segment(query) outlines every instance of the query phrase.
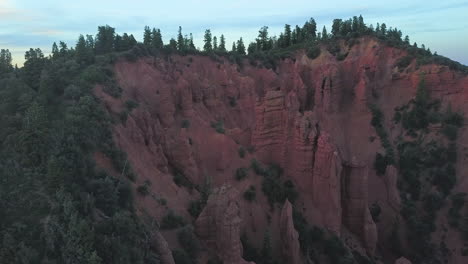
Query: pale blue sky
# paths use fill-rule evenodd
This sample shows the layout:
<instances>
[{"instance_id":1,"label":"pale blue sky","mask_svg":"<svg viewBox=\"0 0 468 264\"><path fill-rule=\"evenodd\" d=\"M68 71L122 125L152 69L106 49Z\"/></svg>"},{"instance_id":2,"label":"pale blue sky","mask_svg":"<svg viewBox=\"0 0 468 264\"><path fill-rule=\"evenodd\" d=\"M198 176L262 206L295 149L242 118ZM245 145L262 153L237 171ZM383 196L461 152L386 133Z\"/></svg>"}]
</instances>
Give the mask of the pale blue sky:
<instances>
[{"instance_id":1,"label":"pale blue sky","mask_svg":"<svg viewBox=\"0 0 468 264\"><path fill-rule=\"evenodd\" d=\"M388 4L382 1L371 0L359 1L333 0L322 1L310 0L238 0L234 1L222 0L208 0L202 1L188 0L170 1L148 0L84 0L70 1L48 0L0 0L0 48L8 48L13 54L15 63L22 64L25 51L31 47L39 47L46 53L50 52L51 44L56 41L62 40L74 46L79 34L95 34L98 25L108 24L116 28L117 32L133 33L139 41L142 37L142 32L145 25L161 29L165 41L176 36L179 24L183 27L183 33L193 32L197 46L202 46L201 39L205 29L210 28L215 36L224 33L227 39L228 47L241 36L248 41L253 40L261 26L266 25L270 27L270 34L278 34L286 23L293 25L301 25L311 17L315 18L321 28L325 24L330 31L331 21L335 18L348 18L354 15L362 14L367 24L384 22L389 26L397 27L402 30L404 35L408 34L412 42L416 41L419 45L424 43L431 50L468 65L468 0L446 0L442 1L428 0L393 0Z\"/></svg>"}]
</instances>

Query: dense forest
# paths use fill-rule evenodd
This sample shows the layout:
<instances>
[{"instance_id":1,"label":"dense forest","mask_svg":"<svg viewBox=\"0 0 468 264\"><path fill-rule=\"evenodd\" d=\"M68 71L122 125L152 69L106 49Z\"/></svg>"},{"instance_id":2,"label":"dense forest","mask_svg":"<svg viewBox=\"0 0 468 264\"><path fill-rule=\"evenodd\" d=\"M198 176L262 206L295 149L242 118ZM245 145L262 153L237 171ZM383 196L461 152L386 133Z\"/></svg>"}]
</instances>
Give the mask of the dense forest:
<instances>
[{"instance_id":1,"label":"dense forest","mask_svg":"<svg viewBox=\"0 0 468 264\"><path fill-rule=\"evenodd\" d=\"M0 254L0 263L159 263L159 255L152 246L153 230L160 226L154 220L137 217L133 204L132 182L137 176L127 162L126 154L113 144L111 126L116 121L106 113L92 91L95 84L104 83L109 94L118 97L122 91L113 77L112 64L120 58L132 61L145 56L166 56L170 54L199 54L213 57L224 56L234 63L242 64L246 61L257 63L274 70L277 60L291 56L297 50L305 50L311 59L320 56L320 47L324 47L340 61L348 56L339 49L338 41L344 40L350 43L363 36L374 36L389 45L407 50L409 55L399 62L400 67L408 66L414 59L420 65L434 63L446 65L455 70L468 73L467 67L432 52L423 45L411 44L408 36L402 38L402 32L396 28L388 28L385 23L367 26L361 16L345 20L335 19L329 34L325 26L320 33L313 18L301 26L285 25L284 30L279 36L269 36L268 27L264 26L259 30L257 39L247 45L242 38L233 42L230 51L224 35L214 36L208 28L205 32L202 50L194 45L192 34L186 35L179 26L177 39L171 39L164 44L161 31L155 28L145 27L142 41L137 41L132 34L117 34L115 28L108 26L99 26L96 36L80 35L74 47L69 47L65 42L53 43L51 55L47 56L38 48L32 48L26 52L24 66L20 68L12 65L11 52L2 49L0 55ZM94 164L93 154L98 151L103 152L111 158L116 169L124 177L114 178ZM269 263L258 258L256 263ZM387 164L386 158L382 163Z\"/></svg>"}]
</instances>

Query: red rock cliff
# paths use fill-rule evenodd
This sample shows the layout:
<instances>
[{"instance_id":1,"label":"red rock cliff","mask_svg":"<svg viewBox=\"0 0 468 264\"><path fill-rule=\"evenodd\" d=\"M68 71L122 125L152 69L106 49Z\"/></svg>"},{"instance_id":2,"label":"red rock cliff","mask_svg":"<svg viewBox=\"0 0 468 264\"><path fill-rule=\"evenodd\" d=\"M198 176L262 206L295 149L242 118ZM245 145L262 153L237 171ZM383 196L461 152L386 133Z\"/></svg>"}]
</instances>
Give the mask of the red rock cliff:
<instances>
[{"instance_id":1,"label":"red rock cliff","mask_svg":"<svg viewBox=\"0 0 468 264\"><path fill-rule=\"evenodd\" d=\"M140 105L130 113L125 123L115 125L114 136L118 146L127 152L131 164L138 175L137 185L147 181L153 182L150 187L152 196L166 198L169 207L188 217L186 209L190 200L197 199L196 195L174 184L172 177L178 170L192 182L201 185L208 177L215 187L230 183L243 193L250 185L257 186L257 201L251 204L240 200L239 209L244 217L242 231L261 241L263 226L279 225L279 213L273 213L271 223L266 216L269 210L266 200L262 195L260 182L253 173L243 182L235 181L233 175L238 167L248 167L251 159L255 158L265 163L277 163L284 169L284 175L293 181L301 196L296 205L310 222L340 234L343 227L355 234L368 252L374 253L381 236L388 236L390 231L385 227L386 221L376 226L369 214L369 205L376 201L382 206L386 219L393 219L397 214L399 198L396 188L396 172L391 167L387 172L392 178L377 176L373 168L374 154L382 148L378 139L372 142L368 139L376 136L374 128L370 125L371 115L367 104L372 102L379 105L387 119L385 124L392 138L398 134L398 129L391 124L393 109L408 101L414 96L421 71L426 73L426 82L433 95L446 104L450 102L454 109L468 114L468 78L443 66L431 65L418 68L413 64L402 73L395 68L395 62L405 55L404 51L388 47L371 38L362 38L360 43L351 47L345 60L338 61L324 49L319 57L312 60L299 50L294 58L279 61L275 70L250 65L246 59L241 67L225 59L215 60L202 56L171 56L164 58L146 58L133 62L120 61L114 66L118 82L123 89L122 98L115 99L96 89L110 113L116 115L122 111L126 100L136 101ZM457 169L459 179L458 190L468 190L468 172L463 166L468 139L467 129L463 128L458 140L461 153ZM159 219L166 211L155 200L140 197L137 201L139 208ZM238 155L240 146L256 150L242 158ZM213 123L221 123L225 130L224 134L218 132L212 127ZM279 233L271 235L278 240L273 246L280 248Z\"/></svg>"}]
</instances>

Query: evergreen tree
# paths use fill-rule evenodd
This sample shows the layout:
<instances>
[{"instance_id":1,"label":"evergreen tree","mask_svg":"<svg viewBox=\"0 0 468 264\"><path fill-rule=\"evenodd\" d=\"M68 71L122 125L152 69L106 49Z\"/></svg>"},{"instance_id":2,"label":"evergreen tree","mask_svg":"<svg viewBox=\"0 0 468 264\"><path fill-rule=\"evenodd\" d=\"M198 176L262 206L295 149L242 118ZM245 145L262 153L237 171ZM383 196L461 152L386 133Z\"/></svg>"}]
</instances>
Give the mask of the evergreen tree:
<instances>
[{"instance_id":1,"label":"evergreen tree","mask_svg":"<svg viewBox=\"0 0 468 264\"><path fill-rule=\"evenodd\" d=\"M173 51L176 51L177 49L177 41L173 38L171 38L169 44L169 49Z\"/></svg>"},{"instance_id":2,"label":"evergreen tree","mask_svg":"<svg viewBox=\"0 0 468 264\"><path fill-rule=\"evenodd\" d=\"M332 35L336 37L337 36L340 34L341 30L342 23L342 19L335 19L333 20L332 31Z\"/></svg>"},{"instance_id":3,"label":"evergreen tree","mask_svg":"<svg viewBox=\"0 0 468 264\"><path fill-rule=\"evenodd\" d=\"M151 46L152 38L153 38L150 27L149 26L145 26L144 31L144 33L143 42L145 46L149 47Z\"/></svg>"},{"instance_id":4,"label":"evergreen tree","mask_svg":"<svg viewBox=\"0 0 468 264\"><path fill-rule=\"evenodd\" d=\"M52 46L52 56L53 58L57 58L59 56L59 52L58 47L55 41Z\"/></svg>"},{"instance_id":5,"label":"evergreen tree","mask_svg":"<svg viewBox=\"0 0 468 264\"><path fill-rule=\"evenodd\" d=\"M291 36L291 40L292 44L295 44L299 43L298 38L298 33L296 33L301 31L298 31L298 27L299 28L296 24L296 28L292 31Z\"/></svg>"},{"instance_id":6,"label":"evergreen tree","mask_svg":"<svg viewBox=\"0 0 468 264\"><path fill-rule=\"evenodd\" d=\"M316 38L317 25L315 20L313 19L315 18L310 18L310 20L305 23L303 27L302 32L298 31L300 34L299 40L300 42L305 39L306 40L310 40Z\"/></svg>"},{"instance_id":7,"label":"evergreen tree","mask_svg":"<svg viewBox=\"0 0 468 264\"><path fill-rule=\"evenodd\" d=\"M212 35L210 29L208 29L205 31L204 38L204 51L207 52L211 52L213 50L212 43Z\"/></svg>"},{"instance_id":8,"label":"evergreen tree","mask_svg":"<svg viewBox=\"0 0 468 264\"><path fill-rule=\"evenodd\" d=\"M358 31L361 33L365 31L366 30L366 26L364 22L363 16L361 14L358 19Z\"/></svg>"},{"instance_id":9,"label":"evergreen tree","mask_svg":"<svg viewBox=\"0 0 468 264\"><path fill-rule=\"evenodd\" d=\"M114 50L118 52L124 51L125 49L123 47L124 45L122 36L121 36L118 34L116 34L114 42Z\"/></svg>"},{"instance_id":10,"label":"evergreen tree","mask_svg":"<svg viewBox=\"0 0 468 264\"><path fill-rule=\"evenodd\" d=\"M98 33L96 36L95 45L96 53L99 54L103 54L107 53L112 52L114 47L115 29L107 25L105 26L99 26L98 29Z\"/></svg>"},{"instance_id":11,"label":"evergreen tree","mask_svg":"<svg viewBox=\"0 0 468 264\"><path fill-rule=\"evenodd\" d=\"M213 38L213 50L218 51L218 47L217 38L215 35Z\"/></svg>"},{"instance_id":12,"label":"evergreen tree","mask_svg":"<svg viewBox=\"0 0 468 264\"><path fill-rule=\"evenodd\" d=\"M10 72L12 69L13 71L12 62L12 57L10 51L7 49L1 49L0 52L0 74Z\"/></svg>"},{"instance_id":13,"label":"evergreen tree","mask_svg":"<svg viewBox=\"0 0 468 264\"><path fill-rule=\"evenodd\" d=\"M237 52L237 48L235 42L233 42L231 51L233 52Z\"/></svg>"},{"instance_id":14,"label":"evergreen tree","mask_svg":"<svg viewBox=\"0 0 468 264\"><path fill-rule=\"evenodd\" d=\"M357 16L353 16L352 23L352 32L358 32L360 27L359 25L359 21Z\"/></svg>"},{"instance_id":15,"label":"evergreen tree","mask_svg":"<svg viewBox=\"0 0 468 264\"><path fill-rule=\"evenodd\" d=\"M257 45L255 42L251 42L249 45L247 51L248 49L248 54L250 55L254 53L258 50Z\"/></svg>"},{"instance_id":16,"label":"evergreen tree","mask_svg":"<svg viewBox=\"0 0 468 264\"><path fill-rule=\"evenodd\" d=\"M220 41L218 49L220 50L218 51L225 52L226 52L226 47L225 38L223 34L220 37Z\"/></svg>"},{"instance_id":17,"label":"evergreen tree","mask_svg":"<svg viewBox=\"0 0 468 264\"><path fill-rule=\"evenodd\" d=\"M151 46L155 49L162 49L164 45L163 43L162 36L160 30L161 29L157 29L153 28L152 31L152 39Z\"/></svg>"},{"instance_id":18,"label":"evergreen tree","mask_svg":"<svg viewBox=\"0 0 468 264\"><path fill-rule=\"evenodd\" d=\"M177 46L179 51L181 51L185 50L185 42L184 38L182 34L182 28L180 25L179 27L177 41Z\"/></svg>"},{"instance_id":19,"label":"evergreen tree","mask_svg":"<svg viewBox=\"0 0 468 264\"><path fill-rule=\"evenodd\" d=\"M287 47L291 45L292 44L291 33L291 26L287 24L285 25L284 34L284 46Z\"/></svg>"},{"instance_id":20,"label":"evergreen tree","mask_svg":"<svg viewBox=\"0 0 468 264\"><path fill-rule=\"evenodd\" d=\"M88 43L89 41L90 40L86 41L83 35L80 35L76 45L75 48L75 59L77 63L86 65L92 63L94 55L93 54L93 45ZM88 34L88 40L90 36Z\"/></svg>"},{"instance_id":21,"label":"evergreen tree","mask_svg":"<svg viewBox=\"0 0 468 264\"><path fill-rule=\"evenodd\" d=\"M404 42L406 45L410 45L410 40L408 35L406 35L404 41Z\"/></svg>"},{"instance_id":22,"label":"evergreen tree","mask_svg":"<svg viewBox=\"0 0 468 264\"><path fill-rule=\"evenodd\" d=\"M62 41L60 41L59 44L60 49L59 50L60 56L66 56L66 55L68 52L69 51L66 43Z\"/></svg>"},{"instance_id":23,"label":"evergreen tree","mask_svg":"<svg viewBox=\"0 0 468 264\"><path fill-rule=\"evenodd\" d=\"M322 36L321 36L323 40L328 40L328 35L327 31L326 26L324 26L322 32Z\"/></svg>"},{"instance_id":24,"label":"evergreen tree","mask_svg":"<svg viewBox=\"0 0 468 264\"><path fill-rule=\"evenodd\" d=\"M245 45L244 45L242 37L238 40L237 45L237 52L242 55L246 55L246 52Z\"/></svg>"},{"instance_id":25,"label":"evergreen tree","mask_svg":"<svg viewBox=\"0 0 468 264\"><path fill-rule=\"evenodd\" d=\"M259 50L266 51L270 49L271 48L270 44L270 40L268 36L268 28L267 26L263 26L259 31L259 34L257 40L256 38L257 43L257 47Z\"/></svg>"},{"instance_id":26,"label":"evergreen tree","mask_svg":"<svg viewBox=\"0 0 468 264\"><path fill-rule=\"evenodd\" d=\"M45 62L44 56L40 48L35 49L31 49L25 53L25 62L22 70L23 80L32 88L37 91L39 89L41 73L43 69Z\"/></svg>"},{"instance_id":27,"label":"evergreen tree","mask_svg":"<svg viewBox=\"0 0 468 264\"><path fill-rule=\"evenodd\" d=\"M380 31L382 35L386 35L387 31L387 28L385 23L382 23L381 28L380 26Z\"/></svg>"},{"instance_id":28,"label":"evergreen tree","mask_svg":"<svg viewBox=\"0 0 468 264\"><path fill-rule=\"evenodd\" d=\"M193 41L193 37L192 33L190 33L189 48L192 50L196 50L196 48Z\"/></svg>"},{"instance_id":29,"label":"evergreen tree","mask_svg":"<svg viewBox=\"0 0 468 264\"><path fill-rule=\"evenodd\" d=\"M86 35L86 47L92 51L94 51L95 47L95 43L94 39L92 35Z\"/></svg>"}]
</instances>

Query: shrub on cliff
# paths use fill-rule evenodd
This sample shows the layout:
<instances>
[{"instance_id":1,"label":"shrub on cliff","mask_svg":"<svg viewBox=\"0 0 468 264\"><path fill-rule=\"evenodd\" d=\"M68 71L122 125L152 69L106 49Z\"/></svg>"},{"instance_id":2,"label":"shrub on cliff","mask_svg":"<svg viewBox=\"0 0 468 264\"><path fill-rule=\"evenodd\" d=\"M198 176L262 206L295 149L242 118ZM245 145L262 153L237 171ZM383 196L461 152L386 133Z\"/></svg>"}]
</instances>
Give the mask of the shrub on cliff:
<instances>
[{"instance_id":1,"label":"shrub on cliff","mask_svg":"<svg viewBox=\"0 0 468 264\"><path fill-rule=\"evenodd\" d=\"M245 168L238 168L236 171L235 176L236 180L240 181L244 179L246 176L247 178L247 169Z\"/></svg>"},{"instance_id":2,"label":"shrub on cliff","mask_svg":"<svg viewBox=\"0 0 468 264\"><path fill-rule=\"evenodd\" d=\"M244 199L250 202L254 200L255 200L256 194L256 190L255 186L251 185L248 190L245 191L243 195Z\"/></svg>"},{"instance_id":3,"label":"shrub on cliff","mask_svg":"<svg viewBox=\"0 0 468 264\"><path fill-rule=\"evenodd\" d=\"M161 225L161 229L173 229L181 227L185 225L186 223L182 216L177 215L171 210L162 218Z\"/></svg>"}]
</instances>

